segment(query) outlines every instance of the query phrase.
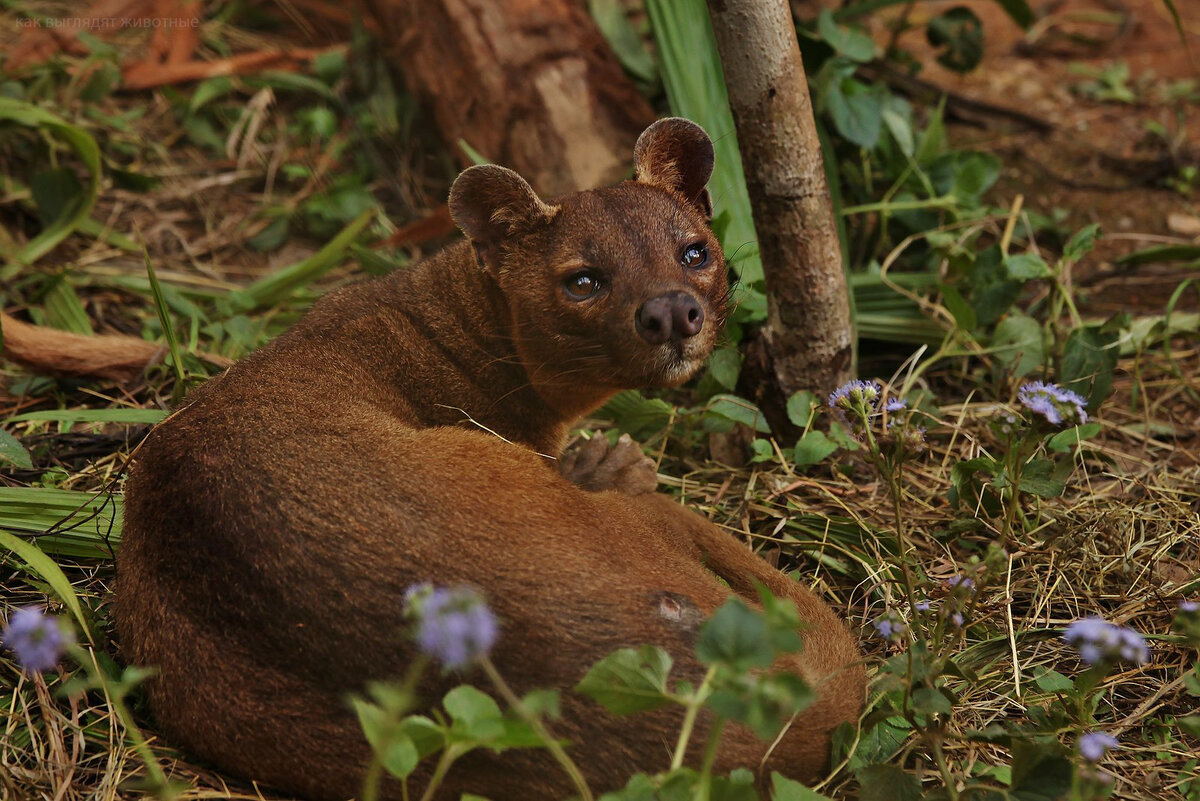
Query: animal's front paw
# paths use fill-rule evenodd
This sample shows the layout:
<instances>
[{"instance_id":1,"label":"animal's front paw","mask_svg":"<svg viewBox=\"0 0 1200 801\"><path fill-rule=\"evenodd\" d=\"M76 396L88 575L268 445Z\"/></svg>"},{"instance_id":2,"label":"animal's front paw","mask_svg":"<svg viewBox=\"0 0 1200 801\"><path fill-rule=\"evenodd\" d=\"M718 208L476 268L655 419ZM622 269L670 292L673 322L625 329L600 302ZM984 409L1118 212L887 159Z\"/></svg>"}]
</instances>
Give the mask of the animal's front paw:
<instances>
[{"instance_id":1,"label":"animal's front paw","mask_svg":"<svg viewBox=\"0 0 1200 801\"><path fill-rule=\"evenodd\" d=\"M559 462L559 468L562 475L572 482L589 491L611 490L636 495L654 492L657 484L657 476L654 462L643 454L639 446L627 435L622 435L615 445L610 446L604 436L596 434L591 439L578 444L564 453Z\"/></svg>"}]
</instances>

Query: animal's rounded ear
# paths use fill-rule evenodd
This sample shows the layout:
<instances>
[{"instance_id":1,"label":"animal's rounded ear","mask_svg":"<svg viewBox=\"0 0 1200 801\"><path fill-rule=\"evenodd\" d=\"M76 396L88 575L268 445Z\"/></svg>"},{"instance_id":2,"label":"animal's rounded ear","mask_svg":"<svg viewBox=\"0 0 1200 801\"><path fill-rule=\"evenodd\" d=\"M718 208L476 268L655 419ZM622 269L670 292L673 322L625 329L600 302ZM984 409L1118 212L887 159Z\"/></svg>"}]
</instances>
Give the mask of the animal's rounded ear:
<instances>
[{"instance_id":1,"label":"animal's rounded ear","mask_svg":"<svg viewBox=\"0 0 1200 801\"><path fill-rule=\"evenodd\" d=\"M714 149L710 138L700 125L684 118L667 118L656 121L642 133L635 146L635 180L679 192L704 216L711 217L711 204L705 187L712 173L714 164Z\"/></svg>"},{"instance_id":2,"label":"animal's rounded ear","mask_svg":"<svg viewBox=\"0 0 1200 801\"><path fill-rule=\"evenodd\" d=\"M459 175L451 188L448 205L453 220L474 243L492 248L517 228L553 217L556 208L544 203L525 180L512 170L494 165L479 165L469 168Z\"/></svg>"}]
</instances>

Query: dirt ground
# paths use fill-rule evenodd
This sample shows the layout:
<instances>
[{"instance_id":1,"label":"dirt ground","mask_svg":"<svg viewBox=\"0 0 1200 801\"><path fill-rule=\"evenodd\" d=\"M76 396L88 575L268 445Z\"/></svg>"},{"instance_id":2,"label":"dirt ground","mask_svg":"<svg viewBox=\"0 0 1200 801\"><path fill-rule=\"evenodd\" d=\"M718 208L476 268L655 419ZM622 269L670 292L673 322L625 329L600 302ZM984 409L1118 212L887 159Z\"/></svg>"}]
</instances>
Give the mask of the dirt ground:
<instances>
[{"instance_id":1,"label":"dirt ground","mask_svg":"<svg viewBox=\"0 0 1200 801\"><path fill-rule=\"evenodd\" d=\"M1092 313L1107 314L1123 310L1159 310L1182 280L1200 277L1200 270L1186 262L1147 264L1133 270L1113 264L1120 256L1155 245L1200 243L1200 182L1193 171L1200 165L1200 5L1193 0L1176 0L1185 33L1185 45L1163 0L1057 0L1030 3L1038 20L1025 32L994 2L967 3L983 22L984 56L979 68L963 76L940 65L924 34L925 22L961 2L915 3L907 17L911 27L896 39L924 64L919 77L956 97L1018 112L1029 117L1022 122L984 111L964 111L949 129L956 144L994 152L1005 166L991 199L998 205L1009 204L1020 194L1025 208L1049 215L1060 209L1067 230L1098 222L1106 236L1076 273L1083 301ZM883 43L904 11L901 6L872 20L873 34ZM1128 78L1112 80L1117 88L1096 86L1095 72L1109 70L1118 77L1121 63L1128 66ZM1195 307L1195 298L1179 305Z\"/></svg>"}]
</instances>

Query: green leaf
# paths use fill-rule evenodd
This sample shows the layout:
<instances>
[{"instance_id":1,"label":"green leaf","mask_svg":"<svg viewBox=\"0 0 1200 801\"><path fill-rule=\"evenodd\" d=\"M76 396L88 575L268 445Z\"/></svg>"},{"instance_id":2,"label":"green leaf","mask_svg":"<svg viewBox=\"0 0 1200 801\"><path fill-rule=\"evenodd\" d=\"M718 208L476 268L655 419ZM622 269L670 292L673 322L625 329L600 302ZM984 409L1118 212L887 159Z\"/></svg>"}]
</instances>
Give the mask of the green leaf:
<instances>
[{"instance_id":1,"label":"green leaf","mask_svg":"<svg viewBox=\"0 0 1200 801\"><path fill-rule=\"evenodd\" d=\"M1011 745L1013 759L1011 788L1021 801L1055 801L1066 796L1071 787L1073 768L1062 745L1050 739L1035 740L1014 740Z\"/></svg>"},{"instance_id":2,"label":"green leaf","mask_svg":"<svg viewBox=\"0 0 1200 801\"><path fill-rule=\"evenodd\" d=\"M231 79L227 76L219 76L205 80L198 84L192 95L188 108L189 113L194 114L204 106L213 100L217 99L233 91L234 85Z\"/></svg>"},{"instance_id":3,"label":"green leaf","mask_svg":"<svg viewBox=\"0 0 1200 801\"><path fill-rule=\"evenodd\" d=\"M615 423L621 431L637 438L648 433L660 431L669 425L676 412L675 407L659 398L647 398L634 389L615 394L601 409L600 413Z\"/></svg>"},{"instance_id":4,"label":"green leaf","mask_svg":"<svg viewBox=\"0 0 1200 801\"><path fill-rule=\"evenodd\" d=\"M574 690L591 698L614 714L621 715L658 708L672 702L665 683L673 662L670 655L663 649L647 645L636 649L630 648L618 650L594 665Z\"/></svg>"},{"instance_id":5,"label":"green leaf","mask_svg":"<svg viewBox=\"0 0 1200 801\"><path fill-rule=\"evenodd\" d=\"M1118 346L1119 332L1105 331L1099 326L1086 326L1074 330L1069 334L1065 344L1060 375L1065 387L1078 393L1087 399L1089 408L1096 409L1111 392L1114 371L1118 362L1119 352Z\"/></svg>"},{"instance_id":6,"label":"green leaf","mask_svg":"<svg viewBox=\"0 0 1200 801\"><path fill-rule=\"evenodd\" d=\"M1035 18L1031 9L1026 0L995 0L1004 9L1011 19L1024 29L1028 29L1033 23Z\"/></svg>"},{"instance_id":7,"label":"green leaf","mask_svg":"<svg viewBox=\"0 0 1200 801\"><path fill-rule=\"evenodd\" d=\"M373 207L364 211L315 254L297 263L284 268L255 282L244 290L235 294L235 302L243 312L276 305L297 290L309 284L338 264L349 247L373 218L377 210Z\"/></svg>"},{"instance_id":8,"label":"green leaf","mask_svg":"<svg viewBox=\"0 0 1200 801\"><path fill-rule=\"evenodd\" d=\"M982 326L992 325L1006 313L1019 296L1022 288L1022 283L1008 279L1002 265L1002 256L998 246L994 245L976 254L974 262L968 267L968 283L971 288L970 295L970 302L976 314L978 324Z\"/></svg>"},{"instance_id":9,"label":"green leaf","mask_svg":"<svg viewBox=\"0 0 1200 801\"><path fill-rule=\"evenodd\" d=\"M5 120L28 127L38 128L63 141L76 153L88 174L88 185L75 196L53 221L45 225L41 232L18 249L10 258L18 264L30 264L51 250L88 219L98 194L101 169L99 148L91 135L81 128L67 123L56 115L23 101L0 96L0 122Z\"/></svg>"},{"instance_id":10,"label":"green leaf","mask_svg":"<svg viewBox=\"0 0 1200 801\"><path fill-rule=\"evenodd\" d=\"M1078 260L1093 249L1096 241L1101 236L1101 230L1099 224L1090 224L1076 232L1065 245L1063 251L1063 260L1073 262Z\"/></svg>"},{"instance_id":11,"label":"green leaf","mask_svg":"<svg viewBox=\"0 0 1200 801\"><path fill-rule=\"evenodd\" d=\"M367 739L386 770L397 778L404 778L411 774L419 762L419 755L416 747L410 738L402 732L379 706L360 699L356 698L352 700L360 725Z\"/></svg>"},{"instance_id":12,"label":"green leaf","mask_svg":"<svg viewBox=\"0 0 1200 801\"><path fill-rule=\"evenodd\" d=\"M818 31L824 41L839 54L855 62L865 63L873 59L875 54L875 45L873 39L868 35L849 28L843 28L836 23L832 14L827 8L822 8L819 14L817 22Z\"/></svg>"},{"instance_id":13,"label":"green leaf","mask_svg":"<svg viewBox=\"0 0 1200 801\"><path fill-rule=\"evenodd\" d=\"M1020 476L1019 489L1043 498L1056 498L1061 496L1065 490L1065 484L1051 476L1054 470L1054 463L1047 459L1033 459L1025 465Z\"/></svg>"},{"instance_id":14,"label":"green leaf","mask_svg":"<svg viewBox=\"0 0 1200 801\"><path fill-rule=\"evenodd\" d=\"M78 296L64 274L55 278L51 287L43 299L47 323L52 327L84 335L91 335L93 331L90 321Z\"/></svg>"},{"instance_id":15,"label":"green leaf","mask_svg":"<svg viewBox=\"0 0 1200 801\"><path fill-rule=\"evenodd\" d=\"M504 719L497 702L491 697L477 689L468 685L453 688L443 699L443 705L453 722L452 731L455 735L483 742L502 736L505 732Z\"/></svg>"},{"instance_id":16,"label":"green leaf","mask_svg":"<svg viewBox=\"0 0 1200 801\"><path fill-rule=\"evenodd\" d=\"M861 449L862 445L856 438L849 433L845 425L839 421L835 421L830 424L829 436L838 446L846 450L853 451Z\"/></svg>"},{"instance_id":17,"label":"green leaf","mask_svg":"<svg viewBox=\"0 0 1200 801\"><path fill-rule=\"evenodd\" d=\"M793 460L796 465L802 467L817 464L837 450L838 444L829 438L823 431L813 429L807 432L796 445L793 454Z\"/></svg>"},{"instance_id":18,"label":"green leaf","mask_svg":"<svg viewBox=\"0 0 1200 801\"><path fill-rule=\"evenodd\" d=\"M788 399L786 409L788 418L791 423L801 429L806 428L810 425L813 415L819 406L819 402L814 393L804 390L795 393Z\"/></svg>"},{"instance_id":19,"label":"green leaf","mask_svg":"<svg viewBox=\"0 0 1200 801\"><path fill-rule=\"evenodd\" d=\"M914 710L928 714L939 714L947 716L951 715L953 711L953 706L947 697L938 688L922 687L917 689L912 693L911 703Z\"/></svg>"},{"instance_id":20,"label":"green leaf","mask_svg":"<svg viewBox=\"0 0 1200 801\"><path fill-rule=\"evenodd\" d=\"M815 700L816 695L801 677L792 673L781 672L766 675L746 676L724 676L706 703L715 712L725 718L739 722L751 728L761 739L770 740L777 736L782 727L793 715L807 707Z\"/></svg>"},{"instance_id":21,"label":"green leaf","mask_svg":"<svg viewBox=\"0 0 1200 801\"><path fill-rule=\"evenodd\" d=\"M65 167L44 169L36 173L30 178L30 192L43 226L48 226L69 212L72 205L83 190L73 170Z\"/></svg>"},{"instance_id":22,"label":"green leaf","mask_svg":"<svg viewBox=\"0 0 1200 801\"><path fill-rule=\"evenodd\" d=\"M755 404L738 396L726 394L719 394L712 397L705 407L703 419L707 431L730 431L736 423L745 425L760 433L770 433L770 429L762 413Z\"/></svg>"},{"instance_id":23,"label":"green leaf","mask_svg":"<svg viewBox=\"0 0 1200 801\"><path fill-rule=\"evenodd\" d=\"M757 667L767 667L772 663L775 653L763 615L751 609L738 598L730 598L702 625L696 647L696 653L701 662L708 664L721 663L738 672Z\"/></svg>"},{"instance_id":24,"label":"green leaf","mask_svg":"<svg viewBox=\"0 0 1200 801\"><path fill-rule=\"evenodd\" d=\"M41 577L50 587L76 620L88 641L95 644L95 638L89 622L69 580L58 565L37 546L0 529L0 548L10 551L24 561L32 571Z\"/></svg>"},{"instance_id":25,"label":"green leaf","mask_svg":"<svg viewBox=\"0 0 1200 801\"><path fill-rule=\"evenodd\" d=\"M978 16L970 9L964 6L956 6L930 21L925 29L928 42L936 48L943 48L937 59L938 63L956 72L963 73L971 71L980 63L983 53L983 39L982 24Z\"/></svg>"},{"instance_id":26,"label":"green leaf","mask_svg":"<svg viewBox=\"0 0 1200 801\"><path fill-rule=\"evenodd\" d=\"M719 349L713 352L709 360L708 367L714 379L724 390L731 391L736 387L742 363L742 356L738 348L734 346Z\"/></svg>"},{"instance_id":27,"label":"green leaf","mask_svg":"<svg viewBox=\"0 0 1200 801\"><path fill-rule=\"evenodd\" d=\"M1182 731L1194 738L1200 738L1200 715L1193 715L1176 718L1176 724Z\"/></svg>"},{"instance_id":28,"label":"green leaf","mask_svg":"<svg viewBox=\"0 0 1200 801\"><path fill-rule=\"evenodd\" d=\"M831 801L828 797L809 788L798 782L788 778L777 772L773 771L771 775L772 789L771 797L772 801Z\"/></svg>"},{"instance_id":29,"label":"green leaf","mask_svg":"<svg viewBox=\"0 0 1200 801\"><path fill-rule=\"evenodd\" d=\"M1005 367L1017 378L1025 376L1042 366L1046 360L1045 332L1041 324L1033 318L1015 311L1006 317L997 325L992 338L992 345L997 361Z\"/></svg>"},{"instance_id":30,"label":"green leaf","mask_svg":"<svg viewBox=\"0 0 1200 801\"><path fill-rule=\"evenodd\" d=\"M878 143L883 117L883 94L880 86L870 87L850 77L841 81L825 98L826 106L837 130L847 140L863 148L872 149Z\"/></svg>"},{"instance_id":31,"label":"green leaf","mask_svg":"<svg viewBox=\"0 0 1200 801\"><path fill-rule=\"evenodd\" d=\"M658 78L658 68L653 58L630 21L624 4L618 0L588 0L589 12L626 71L638 80L648 83L654 83Z\"/></svg>"},{"instance_id":32,"label":"green leaf","mask_svg":"<svg viewBox=\"0 0 1200 801\"><path fill-rule=\"evenodd\" d=\"M1004 258L1003 264L1008 277L1015 280L1029 280L1045 278L1051 275L1049 267L1041 256L1032 252L1028 252L1020 254L1010 255Z\"/></svg>"},{"instance_id":33,"label":"green leaf","mask_svg":"<svg viewBox=\"0 0 1200 801\"><path fill-rule=\"evenodd\" d=\"M968 332L975 330L977 323L977 317L973 307L969 304L960 292L954 286L944 285L938 285L942 295L942 305L952 314L958 329Z\"/></svg>"},{"instance_id":34,"label":"green leaf","mask_svg":"<svg viewBox=\"0 0 1200 801\"><path fill-rule=\"evenodd\" d=\"M0 429L0 464L7 463L14 465L18 468L29 469L33 467L30 455L23 445L12 435Z\"/></svg>"},{"instance_id":35,"label":"green leaf","mask_svg":"<svg viewBox=\"0 0 1200 801\"><path fill-rule=\"evenodd\" d=\"M912 123L912 112L910 104L900 96L888 94L885 99L882 111L882 120L901 151L907 156L913 156L915 152L915 144Z\"/></svg>"},{"instance_id":36,"label":"green leaf","mask_svg":"<svg viewBox=\"0 0 1200 801\"><path fill-rule=\"evenodd\" d=\"M859 801L919 801L921 797L921 783L914 777L895 765L871 765L859 769L854 773L860 784Z\"/></svg>"},{"instance_id":37,"label":"green leaf","mask_svg":"<svg viewBox=\"0 0 1200 801\"><path fill-rule=\"evenodd\" d=\"M1102 430L1100 424L1093 422L1079 426L1075 426L1060 432L1051 437L1047 443L1048 450L1059 453L1068 453L1084 440L1094 436Z\"/></svg>"},{"instance_id":38,"label":"green leaf","mask_svg":"<svg viewBox=\"0 0 1200 801\"><path fill-rule=\"evenodd\" d=\"M42 410L18 414L6 419L6 423L37 421L52 421L64 423L108 423L157 424L169 414L165 410L145 409L121 408L123 409L70 409Z\"/></svg>"},{"instance_id":39,"label":"green leaf","mask_svg":"<svg viewBox=\"0 0 1200 801\"><path fill-rule=\"evenodd\" d=\"M1054 693L1071 693L1075 691L1075 684L1070 678L1052 669L1043 668L1033 681L1043 692Z\"/></svg>"},{"instance_id":40,"label":"green leaf","mask_svg":"<svg viewBox=\"0 0 1200 801\"><path fill-rule=\"evenodd\" d=\"M247 241L247 245L256 251L265 252L273 251L282 246L288 237L290 229L290 221L288 217L282 216L276 218L265 228Z\"/></svg>"}]
</instances>

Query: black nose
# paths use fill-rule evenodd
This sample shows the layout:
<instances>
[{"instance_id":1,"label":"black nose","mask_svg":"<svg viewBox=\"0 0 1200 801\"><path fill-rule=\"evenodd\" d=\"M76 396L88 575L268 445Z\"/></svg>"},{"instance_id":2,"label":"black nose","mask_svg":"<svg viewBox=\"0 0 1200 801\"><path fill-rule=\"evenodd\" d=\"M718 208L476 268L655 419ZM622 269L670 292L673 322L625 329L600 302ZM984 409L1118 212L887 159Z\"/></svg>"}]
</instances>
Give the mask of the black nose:
<instances>
[{"instance_id":1,"label":"black nose","mask_svg":"<svg viewBox=\"0 0 1200 801\"><path fill-rule=\"evenodd\" d=\"M676 291L647 300L638 310L635 319L636 328L641 337L651 344L663 344L670 340L680 342L699 333L703 329L704 313L698 301L688 293Z\"/></svg>"}]
</instances>

